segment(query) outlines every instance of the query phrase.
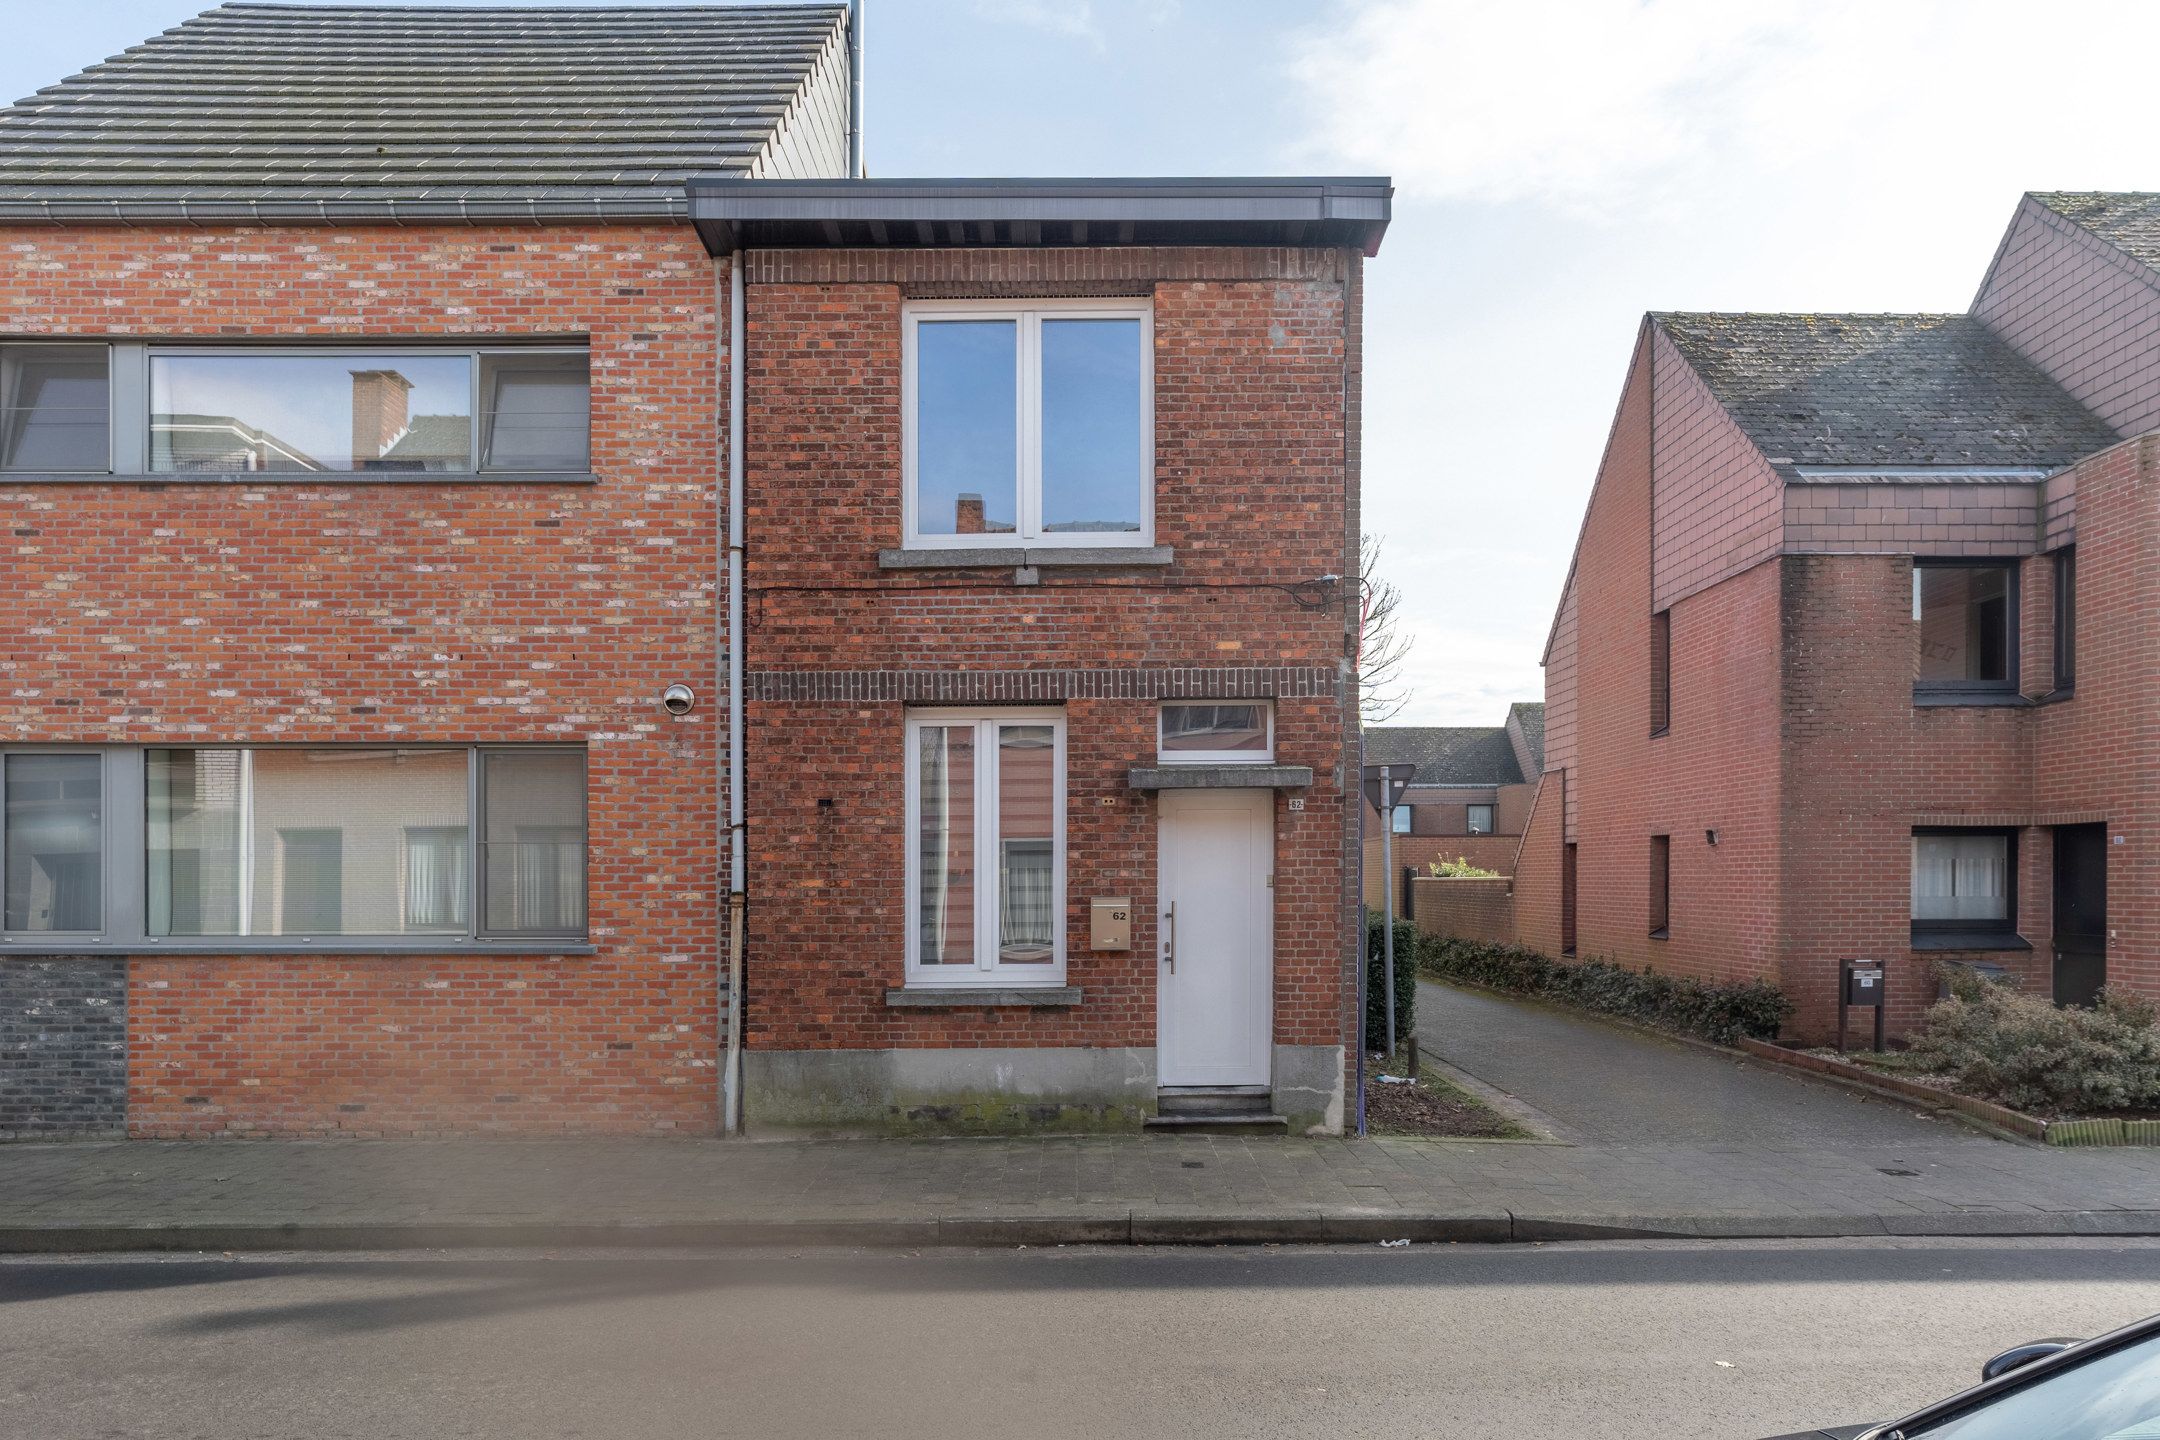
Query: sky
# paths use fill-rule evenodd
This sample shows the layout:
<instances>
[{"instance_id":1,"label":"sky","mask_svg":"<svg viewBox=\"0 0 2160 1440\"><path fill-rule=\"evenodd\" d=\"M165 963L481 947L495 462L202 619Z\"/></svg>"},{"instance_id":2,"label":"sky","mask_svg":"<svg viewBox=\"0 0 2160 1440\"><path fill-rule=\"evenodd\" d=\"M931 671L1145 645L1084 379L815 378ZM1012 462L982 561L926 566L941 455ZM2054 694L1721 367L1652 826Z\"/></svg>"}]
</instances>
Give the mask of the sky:
<instances>
[{"instance_id":1,"label":"sky","mask_svg":"<svg viewBox=\"0 0 2160 1440\"><path fill-rule=\"evenodd\" d=\"M2160 188L2148 57L2160 43L2160 6L2145 0L867 0L867 164L876 176L1387 174L1397 187L1393 224L1368 274L1364 511L1412 638L1403 724L1499 724L1510 701L1543 698L1540 658L1639 321L1646 310L1964 311L2024 190ZM0 55L0 89L21 96L194 14L191 0L0 0L10 43Z\"/></svg>"}]
</instances>

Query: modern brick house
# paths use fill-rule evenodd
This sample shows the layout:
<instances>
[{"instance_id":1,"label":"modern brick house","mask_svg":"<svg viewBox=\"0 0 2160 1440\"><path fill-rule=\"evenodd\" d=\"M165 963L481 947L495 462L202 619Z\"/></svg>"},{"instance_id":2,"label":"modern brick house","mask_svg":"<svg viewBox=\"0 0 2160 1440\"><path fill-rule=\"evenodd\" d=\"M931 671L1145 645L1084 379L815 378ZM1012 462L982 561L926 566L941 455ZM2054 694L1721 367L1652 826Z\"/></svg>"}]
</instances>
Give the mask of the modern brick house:
<instances>
[{"instance_id":1,"label":"modern brick house","mask_svg":"<svg viewBox=\"0 0 2160 1440\"><path fill-rule=\"evenodd\" d=\"M1511 874L1543 765L1544 707L1536 702L1511 705L1503 725L1492 727L1376 726L1363 731L1365 765L1413 765L1414 780L1386 822L1393 827L1392 851L1398 885L1403 871L1424 873L1431 861L1463 859L1504 876ZM1380 815L1365 804L1364 889L1367 906L1383 903L1385 882Z\"/></svg>"},{"instance_id":2,"label":"modern brick house","mask_svg":"<svg viewBox=\"0 0 2160 1440\"><path fill-rule=\"evenodd\" d=\"M2028 195L1966 315L1650 315L1643 324L1546 653L1549 745L1514 887L1519 932L1538 947L1708 978L1767 977L1797 1001L1793 1030L1814 1037L1832 1029L1840 958L1886 960L1893 1029L1909 1025L1937 992L1936 961L1999 963L2030 990L2075 1003L2107 984L2160 995L2159 660L2152 643L2160 560L2152 431L2160 413L2160 196Z\"/></svg>"},{"instance_id":3,"label":"modern brick house","mask_svg":"<svg viewBox=\"0 0 2160 1440\"><path fill-rule=\"evenodd\" d=\"M1383 182L873 183L860 174L859 32L840 5L532 10L224 5L0 115L0 483L16 583L0 627L0 1134L709 1133L741 1121L877 1127L1139 1124L1180 1083L1306 1124L1339 1125L1355 907L1344 591L1357 540L1358 267L1386 223Z\"/></svg>"}]
</instances>

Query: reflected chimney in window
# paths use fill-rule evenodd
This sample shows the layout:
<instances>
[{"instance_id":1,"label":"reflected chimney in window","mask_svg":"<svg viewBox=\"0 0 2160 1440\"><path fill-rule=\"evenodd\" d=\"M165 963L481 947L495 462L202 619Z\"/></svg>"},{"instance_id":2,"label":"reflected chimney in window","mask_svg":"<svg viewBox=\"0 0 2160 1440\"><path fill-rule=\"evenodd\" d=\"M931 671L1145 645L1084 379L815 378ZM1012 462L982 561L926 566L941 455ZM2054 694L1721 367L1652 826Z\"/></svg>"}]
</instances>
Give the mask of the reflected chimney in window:
<instances>
[{"instance_id":1,"label":"reflected chimney in window","mask_svg":"<svg viewBox=\"0 0 2160 1440\"><path fill-rule=\"evenodd\" d=\"M396 370L353 370L352 375L352 468L369 468L371 463L381 458L410 428L409 401L412 383Z\"/></svg>"}]
</instances>

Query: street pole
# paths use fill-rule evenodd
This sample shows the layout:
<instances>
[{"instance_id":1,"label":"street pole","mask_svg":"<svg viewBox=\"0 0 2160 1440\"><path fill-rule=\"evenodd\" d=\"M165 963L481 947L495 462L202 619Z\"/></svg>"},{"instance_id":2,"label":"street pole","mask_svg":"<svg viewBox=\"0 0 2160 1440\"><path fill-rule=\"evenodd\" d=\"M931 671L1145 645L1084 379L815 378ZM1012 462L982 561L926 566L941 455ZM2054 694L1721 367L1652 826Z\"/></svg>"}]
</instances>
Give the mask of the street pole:
<instances>
[{"instance_id":1,"label":"street pole","mask_svg":"<svg viewBox=\"0 0 2160 1440\"><path fill-rule=\"evenodd\" d=\"M1386 1030L1384 1052L1391 1061L1394 1055L1396 1030L1396 992L1394 942L1395 881L1392 857L1392 815L1393 801L1389 767L1383 764L1380 774L1380 794L1387 807L1382 813L1383 835L1383 871L1386 891L1383 940Z\"/></svg>"}]
</instances>

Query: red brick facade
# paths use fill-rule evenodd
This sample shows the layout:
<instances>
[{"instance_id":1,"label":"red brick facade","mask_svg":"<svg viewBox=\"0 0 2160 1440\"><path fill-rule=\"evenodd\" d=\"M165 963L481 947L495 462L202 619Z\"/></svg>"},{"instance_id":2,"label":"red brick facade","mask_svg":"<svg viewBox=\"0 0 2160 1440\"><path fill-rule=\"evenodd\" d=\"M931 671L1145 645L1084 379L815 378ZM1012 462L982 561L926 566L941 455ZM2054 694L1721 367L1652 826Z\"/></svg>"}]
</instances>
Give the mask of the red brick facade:
<instances>
[{"instance_id":1,"label":"red brick facade","mask_svg":"<svg viewBox=\"0 0 2160 1440\"><path fill-rule=\"evenodd\" d=\"M1154 763L1158 701L1183 696L1274 700L1277 761L1312 769L1313 784L1275 797L1274 1039L1277 1046L1343 1047L1349 1022L1346 912L1354 815L1345 680L1347 586L1310 587L1314 577L1353 573L1348 399L1355 396L1357 258L1333 251L1108 248L1053 251L758 252L748 263L748 649L756 672L748 706L750 977L744 1012L752 1073L802 1075L852 1055L978 1049L1147 1050L1156 1031L1156 801L1127 782L1130 769ZM1168 567L883 569L878 555L902 542L902 304L913 297L1152 296L1154 347L1154 541L1175 553ZM1072 1006L893 1007L886 993L905 982L904 720L912 704L1034 705L1063 712L1067 728L1066 980L1082 994ZM1132 949L1089 951L1088 900L1107 895L1133 898ZM826 1096L760 1098L752 1088L752 1122L834 1117Z\"/></svg>"},{"instance_id":2,"label":"red brick facade","mask_svg":"<svg viewBox=\"0 0 2160 1440\"><path fill-rule=\"evenodd\" d=\"M22 336L323 340L449 336L590 338L594 484L368 484L346 475L244 483L0 483L10 526L13 598L0 623L0 725L13 741L137 744L583 742L590 758L590 955L133 957L129 969L129 1130L136 1135L617 1131L710 1133L717 1125L714 787L717 704L672 721L653 702L660 686L681 678L708 692L714 668L716 341L712 263L687 227L386 227L349 229L22 229L0 236L0 332Z\"/></svg>"}]
</instances>

